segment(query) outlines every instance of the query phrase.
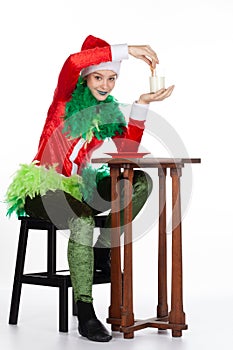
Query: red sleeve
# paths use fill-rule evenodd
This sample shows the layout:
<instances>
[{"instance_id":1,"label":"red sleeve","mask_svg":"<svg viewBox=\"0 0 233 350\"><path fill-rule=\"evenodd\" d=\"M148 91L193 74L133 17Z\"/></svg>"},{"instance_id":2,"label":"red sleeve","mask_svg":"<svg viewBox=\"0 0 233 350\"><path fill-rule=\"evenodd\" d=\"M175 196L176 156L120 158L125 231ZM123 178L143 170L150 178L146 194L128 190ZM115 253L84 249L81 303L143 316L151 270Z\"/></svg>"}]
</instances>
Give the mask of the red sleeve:
<instances>
[{"instance_id":1,"label":"red sleeve","mask_svg":"<svg viewBox=\"0 0 233 350\"><path fill-rule=\"evenodd\" d=\"M81 70L86 67L90 65L95 65L103 62L112 60L111 47L107 46L83 51L70 55L65 62L62 68L58 78L58 82L57 86L55 90L53 101L48 111L47 116L40 139L38 153L34 159L40 159L41 155L43 152L49 139L58 127L62 131L61 125L63 121L62 117L64 116L66 103L71 97L71 95L76 86Z\"/></svg>"},{"instance_id":2,"label":"red sleeve","mask_svg":"<svg viewBox=\"0 0 233 350\"><path fill-rule=\"evenodd\" d=\"M99 140L95 137L94 136L90 142L86 142L81 149L80 149L76 158L74 161L75 165L76 163L78 167L78 173L81 174L82 170L87 164L91 162L91 157L93 152L103 144L103 140Z\"/></svg>"},{"instance_id":3,"label":"red sleeve","mask_svg":"<svg viewBox=\"0 0 233 350\"><path fill-rule=\"evenodd\" d=\"M119 152L137 152L142 138L145 127L145 121L141 121L130 118L129 121L127 128L126 127L122 135L117 135L117 136L113 138L113 140L117 148L118 153Z\"/></svg>"}]
</instances>

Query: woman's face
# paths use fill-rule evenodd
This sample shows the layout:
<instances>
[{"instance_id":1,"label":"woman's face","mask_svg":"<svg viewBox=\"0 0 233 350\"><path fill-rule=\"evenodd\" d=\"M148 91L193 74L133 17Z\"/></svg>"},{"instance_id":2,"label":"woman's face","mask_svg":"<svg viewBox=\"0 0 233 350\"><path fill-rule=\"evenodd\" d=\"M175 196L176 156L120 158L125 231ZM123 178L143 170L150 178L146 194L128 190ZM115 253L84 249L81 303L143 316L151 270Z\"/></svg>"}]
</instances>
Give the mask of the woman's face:
<instances>
[{"instance_id":1,"label":"woman's face","mask_svg":"<svg viewBox=\"0 0 233 350\"><path fill-rule=\"evenodd\" d=\"M87 85L91 92L94 97L99 101L103 101L106 99L113 89L115 85L117 75L114 71L106 70L101 70L91 73L86 77Z\"/></svg>"}]
</instances>

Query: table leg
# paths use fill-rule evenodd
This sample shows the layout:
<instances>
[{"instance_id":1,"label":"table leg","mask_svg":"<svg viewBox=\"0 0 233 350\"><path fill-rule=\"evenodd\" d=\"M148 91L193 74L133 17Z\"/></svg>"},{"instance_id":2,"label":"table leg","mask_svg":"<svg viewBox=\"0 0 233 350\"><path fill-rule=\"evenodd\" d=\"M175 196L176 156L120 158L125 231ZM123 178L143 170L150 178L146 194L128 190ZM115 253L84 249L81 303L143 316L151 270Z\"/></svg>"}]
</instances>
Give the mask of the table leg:
<instances>
[{"instance_id":1,"label":"table leg","mask_svg":"<svg viewBox=\"0 0 233 350\"><path fill-rule=\"evenodd\" d=\"M182 173L181 168L171 168L172 186L172 275L171 298L171 310L169 314L169 323L174 325L172 329L172 337L180 337L182 334L182 330L176 330L175 327L176 324L185 324L185 314L183 311L183 296L182 273L182 243L181 220L181 210L180 187L180 178Z\"/></svg>"},{"instance_id":2,"label":"table leg","mask_svg":"<svg viewBox=\"0 0 233 350\"><path fill-rule=\"evenodd\" d=\"M124 249L124 262L123 297L123 304L121 318L121 325L124 332L124 327L132 326L134 324L133 303L133 292L132 269L132 190L133 172L132 168L129 167L124 169L124 173L123 176L125 181L124 186ZM125 338L129 339L134 337L134 332L133 331L124 333L124 339Z\"/></svg>"},{"instance_id":3,"label":"table leg","mask_svg":"<svg viewBox=\"0 0 233 350\"><path fill-rule=\"evenodd\" d=\"M120 241L120 189L119 183L120 169L117 167L111 167L110 171L111 173L111 195L112 201L111 226L111 264L111 303L109 309L109 317L107 320L107 322L112 324L112 330L115 331L120 329L121 321L122 294L122 279L121 264Z\"/></svg>"},{"instance_id":4,"label":"table leg","mask_svg":"<svg viewBox=\"0 0 233 350\"><path fill-rule=\"evenodd\" d=\"M166 168L158 168L159 182L159 229L158 252L158 300L157 313L157 317L160 318L168 316L167 291L167 248L166 225L166 176L167 172Z\"/></svg>"}]
</instances>

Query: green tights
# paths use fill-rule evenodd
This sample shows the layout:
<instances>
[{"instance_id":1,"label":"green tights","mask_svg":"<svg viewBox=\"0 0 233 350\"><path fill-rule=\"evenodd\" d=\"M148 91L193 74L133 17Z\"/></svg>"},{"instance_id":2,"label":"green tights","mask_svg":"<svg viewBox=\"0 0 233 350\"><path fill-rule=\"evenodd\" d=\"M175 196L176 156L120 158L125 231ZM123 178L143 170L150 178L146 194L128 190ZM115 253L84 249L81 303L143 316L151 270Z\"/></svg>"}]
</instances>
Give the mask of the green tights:
<instances>
[{"instance_id":1,"label":"green tights","mask_svg":"<svg viewBox=\"0 0 233 350\"><path fill-rule=\"evenodd\" d=\"M74 292L75 301L79 300L90 303L93 301L92 294L93 272L94 259L93 258L93 247L92 249L93 239L94 219L91 217L82 217L70 221L69 226L71 233L68 245L68 259L72 284ZM135 171L133 183L133 199L132 203L133 209L133 218L135 218L145 203L152 189L152 182L150 177L142 171ZM105 177L98 185L97 191L105 201L102 205L101 210L93 210L94 214L104 211L110 207L111 181L110 177ZM98 247L110 247L111 243L110 237L111 233L110 227L111 223L111 211L107 217L106 228L100 230L100 234L95 245ZM121 215L121 227L123 227L123 208L120 213ZM94 203L97 196L89 206L96 207ZM123 187L121 190L121 196L123 199Z\"/></svg>"}]
</instances>

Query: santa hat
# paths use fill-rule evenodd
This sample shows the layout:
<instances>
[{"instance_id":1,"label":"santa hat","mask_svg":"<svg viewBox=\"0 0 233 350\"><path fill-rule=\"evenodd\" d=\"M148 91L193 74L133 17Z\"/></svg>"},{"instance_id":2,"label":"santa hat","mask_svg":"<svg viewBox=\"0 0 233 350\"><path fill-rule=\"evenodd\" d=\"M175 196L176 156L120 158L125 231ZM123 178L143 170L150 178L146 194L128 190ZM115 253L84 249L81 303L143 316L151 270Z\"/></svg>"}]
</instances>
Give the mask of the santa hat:
<instances>
[{"instance_id":1,"label":"santa hat","mask_svg":"<svg viewBox=\"0 0 233 350\"><path fill-rule=\"evenodd\" d=\"M81 70L81 76L84 77L91 73L92 73L99 70L109 70L114 71L117 75L118 77L120 70L120 66L121 62L119 61L106 61L108 62L103 62L97 65L92 65L85 68ZM89 35L84 41L81 48L81 52L89 49L93 49L99 47L99 48L103 47L110 46L107 42L99 38Z\"/></svg>"}]
</instances>

